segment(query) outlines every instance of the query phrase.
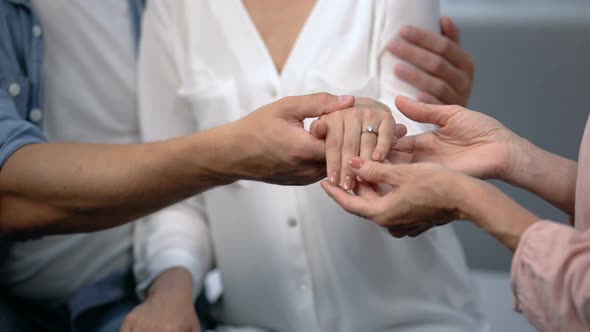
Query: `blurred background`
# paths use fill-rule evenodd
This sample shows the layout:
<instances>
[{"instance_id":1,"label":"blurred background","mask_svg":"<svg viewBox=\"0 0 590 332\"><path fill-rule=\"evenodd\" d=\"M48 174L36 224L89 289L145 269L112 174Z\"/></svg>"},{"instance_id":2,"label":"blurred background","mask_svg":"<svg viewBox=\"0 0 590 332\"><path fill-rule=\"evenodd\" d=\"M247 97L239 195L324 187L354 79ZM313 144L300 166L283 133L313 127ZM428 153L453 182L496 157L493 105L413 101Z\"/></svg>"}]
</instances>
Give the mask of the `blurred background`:
<instances>
[{"instance_id":1,"label":"blurred background","mask_svg":"<svg viewBox=\"0 0 590 332\"><path fill-rule=\"evenodd\" d=\"M545 149L572 159L577 159L579 145L590 109L590 0L442 0L443 14L452 17L462 30L462 40L465 47L475 58L477 64L476 81L469 108L486 113L501 121L515 132ZM497 331L534 331L526 320L509 309L513 301L510 289L509 272L512 254L484 232L465 222L461 222L454 225L464 247L468 263L473 270L477 285L489 316L494 322ZM508 194L540 217L562 222L568 222L567 216L535 196L505 184L495 183Z\"/></svg>"}]
</instances>

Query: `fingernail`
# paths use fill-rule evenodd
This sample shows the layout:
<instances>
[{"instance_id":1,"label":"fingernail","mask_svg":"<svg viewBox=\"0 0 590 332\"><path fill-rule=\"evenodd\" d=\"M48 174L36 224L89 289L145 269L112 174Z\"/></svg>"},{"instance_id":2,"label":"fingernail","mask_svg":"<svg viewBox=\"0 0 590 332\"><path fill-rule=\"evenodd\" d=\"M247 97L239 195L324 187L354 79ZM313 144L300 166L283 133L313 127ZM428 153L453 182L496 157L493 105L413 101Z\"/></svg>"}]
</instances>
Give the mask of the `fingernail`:
<instances>
[{"instance_id":1,"label":"fingernail","mask_svg":"<svg viewBox=\"0 0 590 332\"><path fill-rule=\"evenodd\" d=\"M341 95L337 97L340 102L347 103L352 102L354 98L354 96L348 95Z\"/></svg>"},{"instance_id":2,"label":"fingernail","mask_svg":"<svg viewBox=\"0 0 590 332\"><path fill-rule=\"evenodd\" d=\"M350 190L352 186L352 180L350 176L346 176L344 183L344 189L346 190Z\"/></svg>"},{"instance_id":3,"label":"fingernail","mask_svg":"<svg viewBox=\"0 0 590 332\"><path fill-rule=\"evenodd\" d=\"M329 177L329 181L332 185L336 185L337 183L336 178L337 174L336 172L332 172Z\"/></svg>"},{"instance_id":4,"label":"fingernail","mask_svg":"<svg viewBox=\"0 0 590 332\"><path fill-rule=\"evenodd\" d=\"M363 159L359 158L353 158L348 162L350 166L356 169L360 169L363 166L365 162Z\"/></svg>"},{"instance_id":5,"label":"fingernail","mask_svg":"<svg viewBox=\"0 0 590 332\"><path fill-rule=\"evenodd\" d=\"M361 181L362 183L362 178L360 176L356 176L356 181L360 183Z\"/></svg>"}]
</instances>

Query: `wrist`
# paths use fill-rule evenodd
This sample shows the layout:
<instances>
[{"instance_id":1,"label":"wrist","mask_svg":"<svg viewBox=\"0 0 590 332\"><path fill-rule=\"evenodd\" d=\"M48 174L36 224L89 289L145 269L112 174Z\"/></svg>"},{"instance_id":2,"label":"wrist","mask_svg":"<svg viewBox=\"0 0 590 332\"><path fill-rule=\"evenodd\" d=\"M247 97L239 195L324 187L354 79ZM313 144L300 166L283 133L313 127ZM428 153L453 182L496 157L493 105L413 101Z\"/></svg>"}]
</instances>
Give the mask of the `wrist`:
<instances>
[{"instance_id":1,"label":"wrist","mask_svg":"<svg viewBox=\"0 0 590 332\"><path fill-rule=\"evenodd\" d=\"M514 137L506 143L507 157L506 163L502 169L502 170L497 178L505 182L515 185L525 180L525 176L529 175L529 171L534 164L538 161L538 157L539 149L529 141L516 135L512 134Z\"/></svg>"},{"instance_id":2,"label":"wrist","mask_svg":"<svg viewBox=\"0 0 590 332\"><path fill-rule=\"evenodd\" d=\"M163 272L157 277L149 288L147 294L147 300L152 301L157 301L160 299L164 299L168 302L171 298L176 301L183 302L192 303L193 299L192 298L193 288L191 274L189 271L184 268L173 268Z\"/></svg>"},{"instance_id":3,"label":"wrist","mask_svg":"<svg viewBox=\"0 0 590 332\"><path fill-rule=\"evenodd\" d=\"M516 250L519 242L526 229L539 220L539 218L518 204L494 186L484 181L474 179L468 184L464 198L463 205L464 219L470 221L490 234L512 251Z\"/></svg>"}]
</instances>

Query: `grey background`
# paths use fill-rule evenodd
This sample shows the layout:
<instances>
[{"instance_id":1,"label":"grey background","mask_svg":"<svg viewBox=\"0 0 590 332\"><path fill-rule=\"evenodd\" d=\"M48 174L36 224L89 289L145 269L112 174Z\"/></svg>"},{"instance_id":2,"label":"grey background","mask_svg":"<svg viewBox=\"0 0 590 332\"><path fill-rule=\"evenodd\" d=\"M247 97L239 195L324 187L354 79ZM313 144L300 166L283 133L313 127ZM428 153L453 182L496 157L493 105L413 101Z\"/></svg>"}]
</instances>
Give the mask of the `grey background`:
<instances>
[{"instance_id":1,"label":"grey background","mask_svg":"<svg viewBox=\"0 0 590 332\"><path fill-rule=\"evenodd\" d=\"M590 94L590 0L443 0L443 14L450 16L461 26L464 46L475 57L477 64L476 82L469 107L495 117L517 133L545 149L572 159L577 159L579 144L590 109L588 101ZM511 254L488 235L465 221L454 224L464 246L469 265L476 269L508 271L510 267ZM542 218L566 222L568 217L542 200L528 193L504 184L498 184L502 189L519 202Z\"/></svg>"}]
</instances>

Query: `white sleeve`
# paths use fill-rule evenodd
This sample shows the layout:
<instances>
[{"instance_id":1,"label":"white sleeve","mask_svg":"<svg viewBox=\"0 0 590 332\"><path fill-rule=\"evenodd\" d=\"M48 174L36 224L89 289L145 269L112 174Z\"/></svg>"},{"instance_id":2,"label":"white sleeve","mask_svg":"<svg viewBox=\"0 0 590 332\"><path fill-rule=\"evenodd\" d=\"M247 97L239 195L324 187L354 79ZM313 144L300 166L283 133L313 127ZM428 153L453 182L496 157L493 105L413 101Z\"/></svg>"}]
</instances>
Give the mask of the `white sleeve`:
<instances>
[{"instance_id":1,"label":"white sleeve","mask_svg":"<svg viewBox=\"0 0 590 332\"><path fill-rule=\"evenodd\" d=\"M377 34L374 39L375 54L379 59L378 65L379 69L380 101L391 107L397 122L406 125L410 134L415 134L435 129L436 127L432 125L419 124L407 118L395 108L395 99L399 94L415 99L419 90L396 77L394 73L394 67L402 61L391 54L387 49L387 45L399 32L402 27L406 25L416 26L436 32L440 31L439 25L440 15L440 5L439 0L379 0L376 16L376 26L374 30Z\"/></svg>"},{"instance_id":2,"label":"white sleeve","mask_svg":"<svg viewBox=\"0 0 590 332\"><path fill-rule=\"evenodd\" d=\"M138 84L140 128L144 141L162 140L192 133L195 129L192 114L177 93L183 83L182 72L185 44L180 33L182 21L179 15L183 1L150 0L144 19L138 73ZM205 275L212 266L212 251L206 213L202 196L196 196L153 214L137 224L134 245L135 257L134 270L136 278L138 295L143 299L147 290L159 274L170 268L182 267L190 271L193 281L193 294L195 299L202 287Z\"/></svg>"}]
</instances>

